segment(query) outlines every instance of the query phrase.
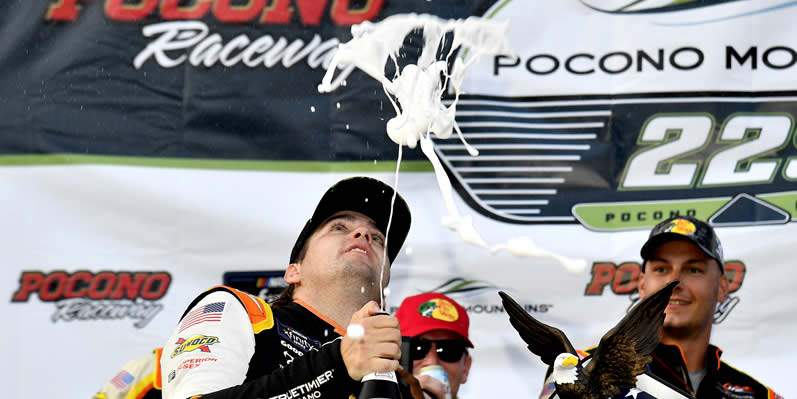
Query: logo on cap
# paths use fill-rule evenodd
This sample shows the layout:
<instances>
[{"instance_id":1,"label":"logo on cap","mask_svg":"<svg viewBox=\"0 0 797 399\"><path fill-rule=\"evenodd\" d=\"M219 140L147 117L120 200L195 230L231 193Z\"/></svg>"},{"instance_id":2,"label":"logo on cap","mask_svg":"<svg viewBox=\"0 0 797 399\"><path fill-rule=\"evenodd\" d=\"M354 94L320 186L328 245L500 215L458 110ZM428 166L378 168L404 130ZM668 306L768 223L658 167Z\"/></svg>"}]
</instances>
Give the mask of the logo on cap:
<instances>
[{"instance_id":1,"label":"logo on cap","mask_svg":"<svg viewBox=\"0 0 797 399\"><path fill-rule=\"evenodd\" d=\"M447 300L442 298L433 298L428 301L423 303L418 307L418 311L421 316L448 322L453 322L459 319L459 315L455 306Z\"/></svg>"},{"instance_id":2,"label":"logo on cap","mask_svg":"<svg viewBox=\"0 0 797 399\"><path fill-rule=\"evenodd\" d=\"M670 232L685 235L689 235L695 232L696 228L694 224L688 220L682 219L675 219L663 230L666 232Z\"/></svg>"}]
</instances>

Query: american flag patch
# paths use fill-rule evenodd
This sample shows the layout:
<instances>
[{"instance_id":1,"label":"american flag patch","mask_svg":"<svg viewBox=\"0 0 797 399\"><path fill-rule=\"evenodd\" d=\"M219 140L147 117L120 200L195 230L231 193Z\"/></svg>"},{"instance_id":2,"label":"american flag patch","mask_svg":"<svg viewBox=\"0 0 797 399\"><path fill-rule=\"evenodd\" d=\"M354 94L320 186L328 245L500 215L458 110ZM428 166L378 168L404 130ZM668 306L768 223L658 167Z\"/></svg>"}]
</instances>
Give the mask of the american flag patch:
<instances>
[{"instance_id":1,"label":"american flag patch","mask_svg":"<svg viewBox=\"0 0 797 399\"><path fill-rule=\"evenodd\" d=\"M540 399L548 399L555 390L556 389L555 384L554 382L550 382L544 386L542 391L539 396Z\"/></svg>"},{"instance_id":2,"label":"american flag patch","mask_svg":"<svg viewBox=\"0 0 797 399\"><path fill-rule=\"evenodd\" d=\"M128 387L131 382L136 378L126 370L121 370L116 376L111 379L110 383L120 390L123 390Z\"/></svg>"},{"instance_id":3,"label":"american flag patch","mask_svg":"<svg viewBox=\"0 0 797 399\"><path fill-rule=\"evenodd\" d=\"M182 321L178 330L178 333L194 325L206 322L218 322L222 320L222 316L225 305L225 302L216 302L199 307L188 313Z\"/></svg>"}]
</instances>

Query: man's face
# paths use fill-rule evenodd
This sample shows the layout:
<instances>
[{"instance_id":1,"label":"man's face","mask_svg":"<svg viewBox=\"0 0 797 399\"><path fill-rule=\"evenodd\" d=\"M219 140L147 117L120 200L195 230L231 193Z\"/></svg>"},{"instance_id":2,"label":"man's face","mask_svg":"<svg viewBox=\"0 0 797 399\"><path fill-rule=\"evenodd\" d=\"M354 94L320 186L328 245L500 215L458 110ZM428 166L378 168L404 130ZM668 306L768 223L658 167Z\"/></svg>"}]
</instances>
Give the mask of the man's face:
<instances>
[{"instance_id":1,"label":"man's face","mask_svg":"<svg viewBox=\"0 0 797 399\"><path fill-rule=\"evenodd\" d=\"M308 241L308 246L304 257L301 261L301 283L320 289L325 284L354 284L359 291L371 299L379 299L379 273L383 266L385 238L372 219L360 213L352 211L343 211L335 214L318 227ZM383 287L387 285L390 275L390 264L384 264Z\"/></svg>"},{"instance_id":2,"label":"man's face","mask_svg":"<svg viewBox=\"0 0 797 399\"><path fill-rule=\"evenodd\" d=\"M458 391L460 385L466 383L471 365L472 359L469 354L464 354L459 360L450 362L442 360L438 355L436 345L432 345L430 349L422 359L413 361L412 371L417 376L420 370L424 367L432 365L441 365L448 375L452 397L456 399ZM420 338L431 341L442 340L461 340L465 346L465 341L457 334L451 331L445 330L436 330L425 333L419 336Z\"/></svg>"},{"instance_id":3,"label":"man's face","mask_svg":"<svg viewBox=\"0 0 797 399\"><path fill-rule=\"evenodd\" d=\"M724 301L728 293L728 281L722 274L716 261L707 255L700 248L687 241L677 240L663 243L655 249L645 265L645 273L641 275L639 286L640 297L644 298L655 292L669 282L675 280L681 281L675 288L665 311L666 315L664 323L665 332L674 335L689 336L710 330L717 302Z\"/></svg>"}]
</instances>

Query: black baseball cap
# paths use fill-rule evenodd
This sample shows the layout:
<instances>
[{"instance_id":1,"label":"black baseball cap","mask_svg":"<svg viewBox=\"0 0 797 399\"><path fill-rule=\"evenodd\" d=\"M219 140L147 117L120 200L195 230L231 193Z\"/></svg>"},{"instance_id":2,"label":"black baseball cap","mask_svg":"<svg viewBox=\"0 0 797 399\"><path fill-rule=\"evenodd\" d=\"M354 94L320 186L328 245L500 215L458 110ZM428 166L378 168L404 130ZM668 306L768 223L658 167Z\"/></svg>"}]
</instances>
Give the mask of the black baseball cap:
<instances>
[{"instance_id":1,"label":"black baseball cap","mask_svg":"<svg viewBox=\"0 0 797 399\"><path fill-rule=\"evenodd\" d=\"M708 256L716 260L722 273L724 273L724 264L722 247L718 237L713 229L710 225L691 216L674 216L656 225L652 230L647 241L643 246L641 250L641 254L643 261L647 261L658 246L666 242L677 240L685 240L691 242L703 251Z\"/></svg>"},{"instance_id":2,"label":"black baseball cap","mask_svg":"<svg viewBox=\"0 0 797 399\"><path fill-rule=\"evenodd\" d=\"M400 195L396 193L392 219L390 223L390 232L386 233L390 216L390 206L394 192L393 188L379 180L361 176L348 178L340 181L328 189L319 202L313 214L300 233L293 247L290 257L290 263L295 263L306 242L319 226L335 213L342 211L354 211L370 217L375 223L377 227L387 237L387 255L391 264L399 252L408 234L411 223L411 215L408 205Z\"/></svg>"}]
</instances>

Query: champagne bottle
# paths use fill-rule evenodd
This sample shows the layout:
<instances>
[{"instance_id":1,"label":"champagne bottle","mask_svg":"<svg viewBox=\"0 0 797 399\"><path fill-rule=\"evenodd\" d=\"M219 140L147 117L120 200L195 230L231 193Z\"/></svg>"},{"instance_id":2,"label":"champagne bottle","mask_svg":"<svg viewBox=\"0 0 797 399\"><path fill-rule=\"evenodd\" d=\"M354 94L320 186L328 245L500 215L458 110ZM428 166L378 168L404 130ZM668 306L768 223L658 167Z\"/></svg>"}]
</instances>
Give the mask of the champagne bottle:
<instances>
[{"instance_id":1,"label":"champagne bottle","mask_svg":"<svg viewBox=\"0 0 797 399\"><path fill-rule=\"evenodd\" d=\"M389 371L387 372L374 372L363 377L360 393L357 399L402 399L400 392L395 371Z\"/></svg>"},{"instance_id":2,"label":"champagne bottle","mask_svg":"<svg viewBox=\"0 0 797 399\"><path fill-rule=\"evenodd\" d=\"M394 371L388 371L386 372L373 372L363 377L359 394L357 399L402 399L398 384L397 376ZM373 315L386 315L386 312L378 312Z\"/></svg>"}]
</instances>

